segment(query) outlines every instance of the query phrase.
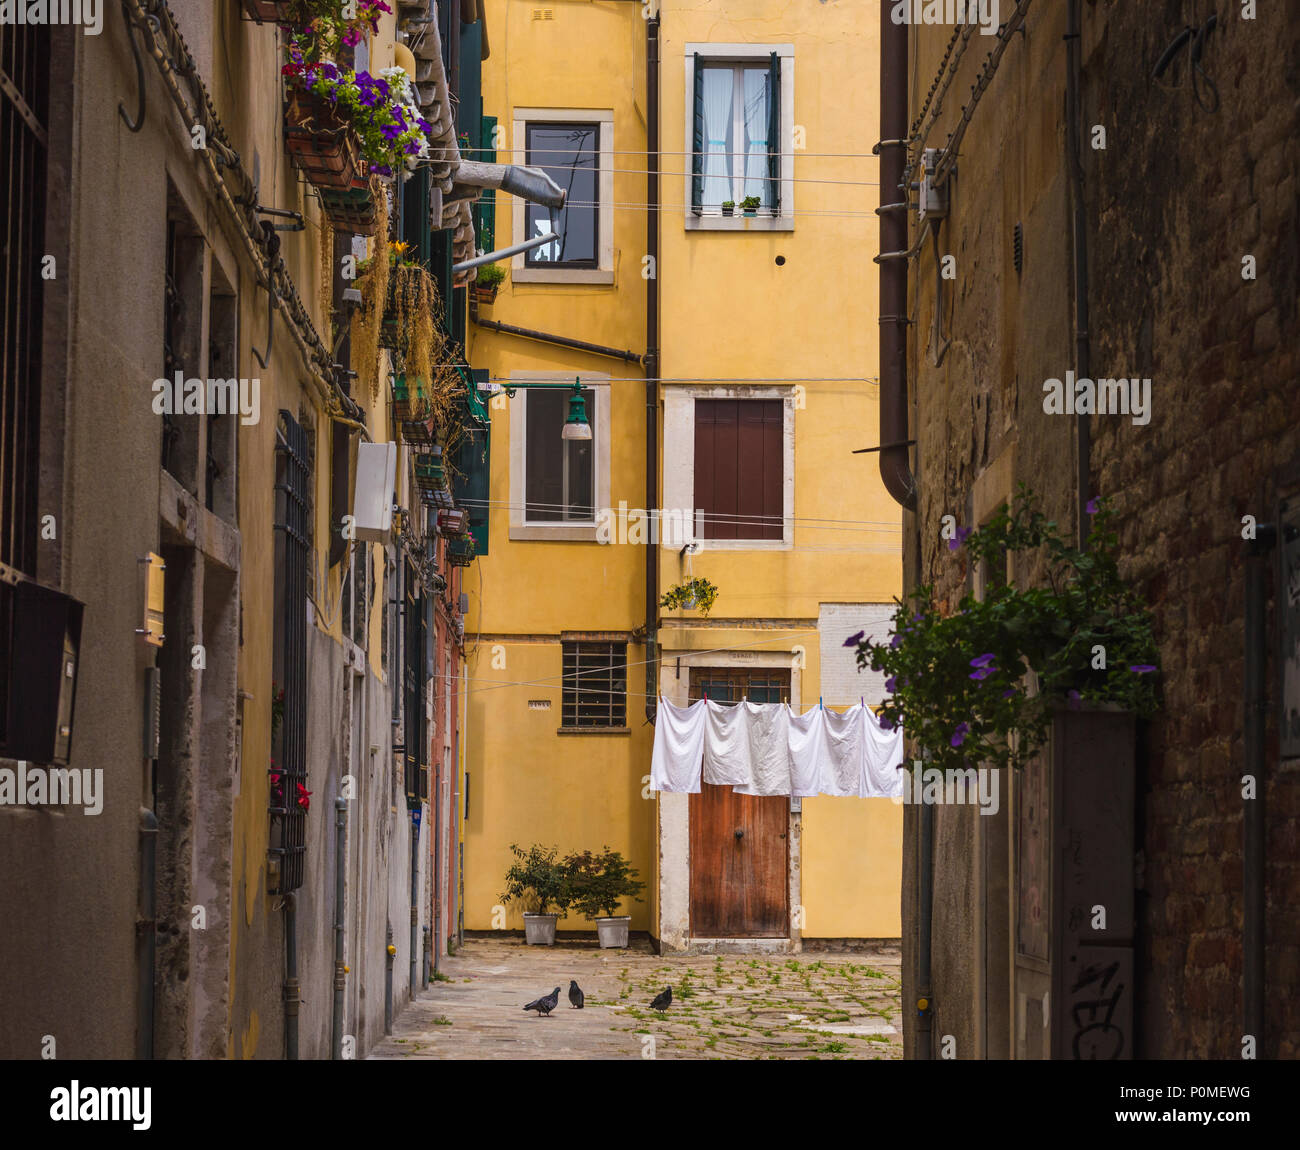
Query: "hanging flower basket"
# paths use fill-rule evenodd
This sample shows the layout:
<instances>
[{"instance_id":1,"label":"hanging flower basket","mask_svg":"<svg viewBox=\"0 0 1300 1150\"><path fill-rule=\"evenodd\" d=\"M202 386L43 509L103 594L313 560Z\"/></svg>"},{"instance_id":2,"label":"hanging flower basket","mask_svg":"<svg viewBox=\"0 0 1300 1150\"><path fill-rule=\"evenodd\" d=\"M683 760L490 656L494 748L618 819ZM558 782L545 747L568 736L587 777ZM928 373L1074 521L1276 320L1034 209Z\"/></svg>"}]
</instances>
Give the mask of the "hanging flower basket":
<instances>
[{"instance_id":1,"label":"hanging flower basket","mask_svg":"<svg viewBox=\"0 0 1300 1150\"><path fill-rule=\"evenodd\" d=\"M471 533L447 539L446 558L450 566L459 567L467 567L473 562L477 554L477 546L475 538Z\"/></svg>"},{"instance_id":2,"label":"hanging flower basket","mask_svg":"<svg viewBox=\"0 0 1300 1150\"><path fill-rule=\"evenodd\" d=\"M415 462L415 484L422 493L431 495L445 486L446 480L439 448L434 448L430 453L417 455Z\"/></svg>"},{"instance_id":3,"label":"hanging flower basket","mask_svg":"<svg viewBox=\"0 0 1300 1150\"><path fill-rule=\"evenodd\" d=\"M242 9L241 18L261 24L271 24L294 27L304 27L310 23L311 14L305 6L293 0L240 0Z\"/></svg>"},{"instance_id":4,"label":"hanging flower basket","mask_svg":"<svg viewBox=\"0 0 1300 1150\"><path fill-rule=\"evenodd\" d=\"M703 617L707 618L718 593L718 587L704 578L692 578L684 583L672 587L664 593L660 600L660 606L666 609L698 609Z\"/></svg>"},{"instance_id":5,"label":"hanging flower basket","mask_svg":"<svg viewBox=\"0 0 1300 1150\"><path fill-rule=\"evenodd\" d=\"M498 292L498 286L486 286L475 284L472 289L475 300L480 304L491 305L496 299Z\"/></svg>"},{"instance_id":6,"label":"hanging flower basket","mask_svg":"<svg viewBox=\"0 0 1300 1150\"><path fill-rule=\"evenodd\" d=\"M353 133L328 101L295 85L289 88L285 131L287 148L295 163L311 183L318 188L329 188L344 191L351 190L357 178L364 179L364 172Z\"/></svg>"},{"instance_id":7,"label":"hanging flower basket","mask_svg":"<svg viewBox=\"0 0 1300 1150\"><path fill-rule=\"evenodd\" d=\"M378 223L378 210L367 179L355 177L350 187L343 189L324 187L318 189L325 217L336 231L368 236L375 235Z\"/></svg>"}]
</instances>

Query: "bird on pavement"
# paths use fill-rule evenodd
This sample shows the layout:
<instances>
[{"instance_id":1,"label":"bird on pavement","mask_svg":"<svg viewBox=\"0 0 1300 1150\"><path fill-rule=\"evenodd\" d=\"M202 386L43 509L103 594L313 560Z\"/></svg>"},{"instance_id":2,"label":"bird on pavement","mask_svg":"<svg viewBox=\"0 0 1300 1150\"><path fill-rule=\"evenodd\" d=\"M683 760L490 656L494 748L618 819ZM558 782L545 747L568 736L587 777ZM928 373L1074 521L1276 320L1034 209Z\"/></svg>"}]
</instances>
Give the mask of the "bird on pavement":
<instances>
[{"instance_id":1,"label":"bird on pavement","mask_svg":"<svg viewBox=\"0 0 1300 1150\"><path fill-rule=\"evenodd\" d=\"M523 1006L524 1011L536 1010L540 1016L549 1014L557 1005L561 987L557 986L550 994L539 998Z\"/></svg>"},{"instance_id":2,"label":"bird on pavement","mask_svg":"<svg viewBox=\"0 0 1300 1150\"><path fill-rule=\"evenodd\" d=\"M568 995L571 1004L571 1008L583 1009L585 998L583 991L578 985L575 980L571 980Z\"/></svg>"},{"instance_id":3,"label":"bird on pavement","mask_svg":"<svg viewBox=\"0 0 1300 1150\"><path fill-rule=\"evenodd\" d=\"M651 1004L651 1008L661 1012L665 1011L672 1001L672 991L670 985L660 994L654 998Z\"/></svg>"}]
</instances>

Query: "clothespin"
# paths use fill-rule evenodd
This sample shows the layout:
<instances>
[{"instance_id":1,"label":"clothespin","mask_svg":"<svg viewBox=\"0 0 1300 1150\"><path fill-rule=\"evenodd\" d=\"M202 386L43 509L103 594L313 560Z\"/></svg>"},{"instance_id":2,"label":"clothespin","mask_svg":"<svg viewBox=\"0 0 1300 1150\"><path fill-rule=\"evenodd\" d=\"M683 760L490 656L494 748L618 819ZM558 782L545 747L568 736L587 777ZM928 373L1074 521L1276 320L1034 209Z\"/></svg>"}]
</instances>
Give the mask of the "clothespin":
<instances>
[{"instance_id":1,"label":"clothespin","mask_svg":"<svg viewBox=\"0 0 1300 1150\"><path fill-rule=\"evenodd\" d=\"M708 695L707 689L703 691L703 699L707 702L709 697Z\"/></svg>"},{"instance_id":2,"label":"clothespin","mask_svg":"<svg viewBox=\"0 0 1300 1150\"><path fill-rule=\"evenodd\" d=\"M864 696L860 696L860 702L863 707L867 706L866 705Z\"/></svg>"},{"instance_id":3,"label":"clothespin","mask_svg":"<svg viewBox=\"0 0 1300 1150\"><path fill-rule=\"evenodd\" d=\"M823 700L821 696L819 696L819 708L824 709L824 704Z\"/></svg>"}]
</instances>

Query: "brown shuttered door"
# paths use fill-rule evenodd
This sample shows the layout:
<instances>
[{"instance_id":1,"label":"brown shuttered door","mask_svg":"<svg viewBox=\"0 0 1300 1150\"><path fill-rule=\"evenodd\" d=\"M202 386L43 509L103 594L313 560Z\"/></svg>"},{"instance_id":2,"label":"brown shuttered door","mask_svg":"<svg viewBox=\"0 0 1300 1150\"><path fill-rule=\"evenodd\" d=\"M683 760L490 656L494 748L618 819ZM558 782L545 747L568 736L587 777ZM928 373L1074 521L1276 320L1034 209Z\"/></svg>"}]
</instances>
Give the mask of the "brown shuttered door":
<instances>
[{"instance_id":1,"label":"brown shuttered door","mask_svg":"<svg viewBox=\"0 0 1300 1150\"><path fill-rule=\"evenodd\" d=\"M731 787L702 784L701 793L690 795L690 931L693 938L784 937L789 936L788 867L789 797L759 797L736 794ZM743 696L756 703L789 700L789 671L729 668L712 671L706 669L692 670L691 700L700 698L706 690L710 700L737 703Z\"/></svg>"},{"instance_id":2,"label":"brown shuttered door","mask_svg":"<svg viewBox=\"0 0 1300 1150\"><path fill-rule=\"evenodd\" d=\"M702 537L718 539L763 540L782 539L783 400L725 400L703 399L695 401L695 505L705 513Z\"/></svg>"}]
</instances>

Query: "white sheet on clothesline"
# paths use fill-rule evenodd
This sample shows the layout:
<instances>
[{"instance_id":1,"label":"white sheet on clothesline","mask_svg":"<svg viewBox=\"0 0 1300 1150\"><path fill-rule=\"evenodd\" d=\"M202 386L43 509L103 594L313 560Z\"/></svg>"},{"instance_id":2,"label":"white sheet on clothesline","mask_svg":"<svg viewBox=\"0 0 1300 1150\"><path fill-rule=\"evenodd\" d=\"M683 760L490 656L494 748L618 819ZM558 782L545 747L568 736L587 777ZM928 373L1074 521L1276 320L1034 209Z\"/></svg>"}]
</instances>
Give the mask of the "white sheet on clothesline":
<instances>
[{"instance_id":1,"label":"white sheet on clothesline","mask_svg":"<svg viewBox=\"0 0 1300 1150\"><path fill-rule=\"evenodd\" d=\"M786 704L744 703L728 706L704 699L684 708L660 698L651 770L651 790L675 793L699 793L701 783L732 786L739 794L764 795L863 797L897 797L902 795L903 731L886 731L870 708L861 703L841 713L818 706L800 716Z\"/></svg>"}]
</instances>

